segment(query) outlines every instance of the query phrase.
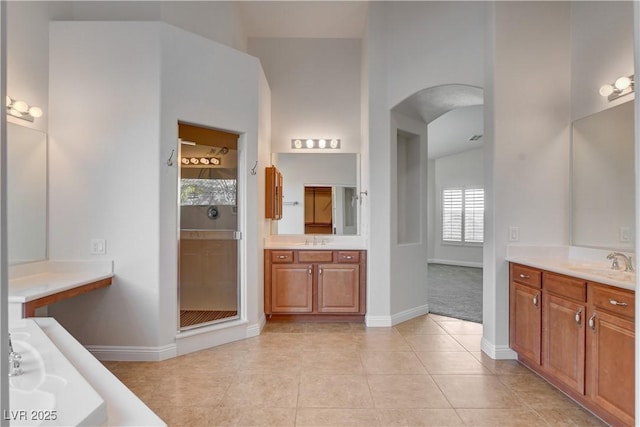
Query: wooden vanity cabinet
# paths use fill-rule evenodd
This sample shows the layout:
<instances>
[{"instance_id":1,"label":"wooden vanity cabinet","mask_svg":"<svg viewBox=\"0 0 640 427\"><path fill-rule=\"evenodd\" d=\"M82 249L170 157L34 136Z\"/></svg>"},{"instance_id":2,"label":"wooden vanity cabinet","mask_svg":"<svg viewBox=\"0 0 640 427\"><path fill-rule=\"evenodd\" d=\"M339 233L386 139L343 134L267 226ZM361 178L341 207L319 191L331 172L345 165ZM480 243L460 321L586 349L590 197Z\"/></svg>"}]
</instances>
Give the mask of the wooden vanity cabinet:
<instances>
[{"instance_id":1,"label":"wooden vanity cabinet","mask_svg":"<svg viewBox=\"0 0 640 427\"><path fill-rule=\"evenodd\" d=\"M634 426L634 401L635 327L634 323L635 303L635 292L516 264L510 264L510 344L512 349L518 353L519 360L611 425L622 426ZM538 308L535 303L536 295L542 301Z\"/></svg>"},{"instance_id":2,"label":"wooden vanity cabinet","mask_svg":"<svg viewBox=\"0 0 640 427\"><path fill-rule=\"evenodd\" d=\"M541 275L539 271L515 264L510 264L510 346L521 357L536 365L541 365Z\"/></svg>"},{"instance_id":3,"label":"wooden vanity cabinet","mask_svg":"<svg viewBox=\"0 0 640 427\"><path fill-rule=\"evenodd\" d=\"M264 306L266 315L284 319L317 320L345 320L354 321L363 320L365 312L366 272L366 251L292 250L265 250L265 297Z\"/></svg>"}]
</instances>

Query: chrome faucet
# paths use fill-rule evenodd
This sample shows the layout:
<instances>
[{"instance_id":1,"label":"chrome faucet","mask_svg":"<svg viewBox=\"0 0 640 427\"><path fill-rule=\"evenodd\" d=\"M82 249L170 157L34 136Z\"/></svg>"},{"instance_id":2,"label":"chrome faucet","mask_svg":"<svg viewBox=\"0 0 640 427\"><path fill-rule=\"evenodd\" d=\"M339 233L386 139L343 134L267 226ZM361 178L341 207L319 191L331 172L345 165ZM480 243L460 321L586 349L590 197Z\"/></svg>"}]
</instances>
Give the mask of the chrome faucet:
<instances>
[{"instance_id":1,"label":"chrome faucet","mask_svg":"<svg viewBox=\"0 0 640 427\"><path fill-rule=\"evenodd\" d=\"M635 271L632 262L631 257L619 252L612 252L607 255L607 259L612 260L612 264L611 268L615 270L619 269L618 257L622 258L625 263L625 267L624 271L631 272Z\"/></svg>"},{"instance_id":2,"label":"chrome faucet","mask_svg":"<svg viewBox=\"0 0 640 427\"><path fill-rule=\"evenodd\" d=\"M18 353L14 351L12 344L10 332L9 335L9 376L17 376L22 375L23 371L21 367L21 362L22 356Z\"/></svg>"},{"instance_id":3,"label":"chrome faucet","mask_svg":"<svg viewBox=\"0 0 640 427\"><path fill-rule=\"evenodd\" d=\"M316 246L318 244L317 239L317 238L314 234L313 239L313 245Z\"/></svg>"}]
</instances>

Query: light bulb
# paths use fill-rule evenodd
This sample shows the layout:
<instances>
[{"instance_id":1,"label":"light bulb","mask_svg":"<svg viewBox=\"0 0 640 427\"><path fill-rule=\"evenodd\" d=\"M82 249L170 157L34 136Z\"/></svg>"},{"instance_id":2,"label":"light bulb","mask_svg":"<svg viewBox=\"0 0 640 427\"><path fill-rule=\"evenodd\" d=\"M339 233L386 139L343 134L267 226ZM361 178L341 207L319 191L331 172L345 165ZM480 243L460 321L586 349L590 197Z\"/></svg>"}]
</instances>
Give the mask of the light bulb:
<instances>
[{"instance_id":1,"label":"light bulb","mask_svg":"<svg viewBox=\"0 0 640 427\"><path fill-rule=\"evenodd\" d=\"M620 77L614 82L616 89L617 89L621 91L627 88L631 85L631 80L629 77L623 76L624 77Z\"/></svg>"},{"instance_id":2,"label":"light bulb","mask_svg":"<svg viewBox=\"0 0 640 427\"><path fill-rule=\"evenodd\" d=\"M307 139L306 142L306 147L309 148L313 148L314 145L314 141L311 139Z\"/></svg>"},{"instance_id":3,"label":"light bulb","mask_svg":"<svg viewBox=\"0 0 640 427\"><path fill-rule=\"evenodd\" d=\"M29 113L32 117L37 118L41 117L43 114L43 112L41 108L37 107L32 107L29 109Z\"/></svg>"},{"instance_id":4,"label":"light bulb","mask_svg":"<svg viewBox=\"0 0 640 427\"><path fill-rule=\"evenodd\" d=\"M204 158L200 158L200 162L201 164L208 165L210 163L209 159L202 157Z\"/></svg>"},{"instance_id":5,"label":"light bulb","mask_svg":"<svg viewBox=\"0 0 640 427\"><path fill-rule=\"evenodd\" d=\"M17 117L22 117L22 113L13 108L12 108L7 112L11 115Z\"/></svg>"},{"instance_id":6,"label":"light bulb","mask_svg":"<svg viewBox=\"0 0 640 427\"><path fill-rule=\"evenodd\" d=\"M324 139L320 139L318 142L318 147L321 148L325 148L326 146L326 140Z\"/></svg>"},{"instance_id":7,"label":"light bulb","mask_svg":"<svg viewBox=\"0 0 640 427\"><path fill-rule=\"evenodd\" d=\"M26 113L29 111L29 107L27 103L23 101L15 101L13 105L13 108L17 111L21 113Z\"/></svg>"},{"instance_id":8,"label":"light bulb","mask_svg":"<svg viewBox=\"0 0 640 427\"><path fill-rule=\"evenodd\" d=\"M332 139L330 142L330 147L335 149L336 148L337 148L339 144L339 140L335 139Z\"/></svg>"},{"instance_id":9,"label":"light bulb","mask_svg":"<svg viewBox=\"0 0 640 427\"><path fill-rule=\"evenodd\" d=\"M296 139L294 142L294 147L300 149L298 148L302 148L302 141L300 139Z\"/></svg>"},{"instance_id":10,"label":"light bulb","mask_svg":"<svg viewBox=\"0 0 640 427\"><path fill-rule=\"evenodd\" d=\"M13 100L8 96L6 96L6 106L8 107L12 104Z\"/></svg>"},{"instance_id":11,"label":"light bulb","mask_svg":"<svg viewBox=\"0 0 640 427\"><path fill-rule=\"evenodd\" d=\"M614 92L614 88L612 85L608 84L601 86L601 87L599 91L600 95L606 97L610 95Z\"/></svg>"}]
</instances>

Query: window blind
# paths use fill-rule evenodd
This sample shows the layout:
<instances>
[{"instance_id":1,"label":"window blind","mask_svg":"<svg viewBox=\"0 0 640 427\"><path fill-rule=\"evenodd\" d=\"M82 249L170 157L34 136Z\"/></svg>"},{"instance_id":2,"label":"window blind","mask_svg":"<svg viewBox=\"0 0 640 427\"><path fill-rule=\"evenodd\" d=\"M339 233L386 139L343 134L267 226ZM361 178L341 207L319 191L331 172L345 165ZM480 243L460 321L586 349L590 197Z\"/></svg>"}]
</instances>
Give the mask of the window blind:
<instances>
[{"instance_id":1,"label":"window blind","mask_svg":"<svg viewBox=\"0 0 640 427\"><path fill-rule=\"evenodd\" d=\"M470 243L483 243L484 239L484 189L480 188L449 188L443 190L442 197L442 241L447 242Z\"/></svg>"}]
</instances>

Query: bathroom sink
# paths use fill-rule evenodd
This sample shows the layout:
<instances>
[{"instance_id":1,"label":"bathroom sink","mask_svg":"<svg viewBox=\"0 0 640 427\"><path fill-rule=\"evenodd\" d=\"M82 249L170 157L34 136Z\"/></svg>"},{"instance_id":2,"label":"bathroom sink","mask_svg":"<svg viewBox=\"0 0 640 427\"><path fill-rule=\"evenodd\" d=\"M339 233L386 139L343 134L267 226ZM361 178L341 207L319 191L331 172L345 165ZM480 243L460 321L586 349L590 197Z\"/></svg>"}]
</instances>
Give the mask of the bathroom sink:
<instances>
[{"instance_id":1,"label":"bathroom sink","mask_svg":"<svg viewBox=\"0 0 640 427\"><path fill-rule=\"evenodd\" d=\"M578 273L582 273L587 275L594 276L603 277L618 281L631 283L635 281L636 277L634 272L628 272L621 270L613 270L609 268L605 267L596 267L588 265L583 266L574 266L568 267L572 270Z\"/></svg>"},{"instance_id":2,"label":"bathroom sink","mask_svg":"<svg viewBox=\"0 0 640 427\"><path fill-rule=\"evenodd\" d=\"M23 374L9 377L9 410L4 415L9 421L11 426L58 426L103 425L107 419L106 403L55 346L33 320L25 319L18 322L10 328L13 349L22 356L21 363Z\"/></svg>"}]
</instances>

